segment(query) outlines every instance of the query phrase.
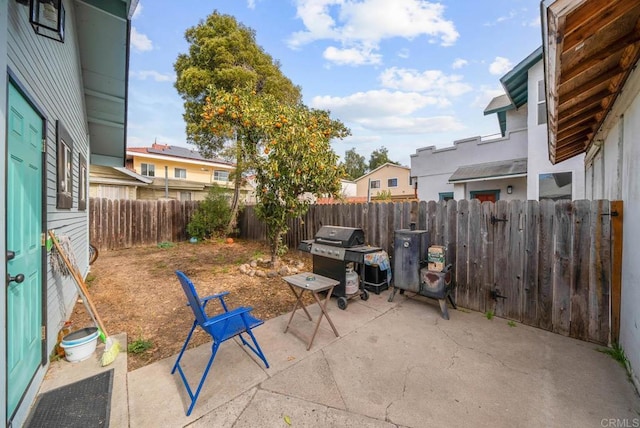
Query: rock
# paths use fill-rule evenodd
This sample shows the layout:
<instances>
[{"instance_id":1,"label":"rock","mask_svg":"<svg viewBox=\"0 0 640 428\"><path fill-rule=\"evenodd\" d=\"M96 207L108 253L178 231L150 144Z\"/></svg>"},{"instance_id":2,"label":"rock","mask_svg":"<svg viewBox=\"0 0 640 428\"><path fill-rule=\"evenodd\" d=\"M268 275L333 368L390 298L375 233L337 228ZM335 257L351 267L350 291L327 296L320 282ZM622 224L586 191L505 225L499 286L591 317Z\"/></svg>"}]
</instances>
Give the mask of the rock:
<instances>
[{"instance_id":1,"label":"rock","mask_svg":"<svg viewBox=\"0 0 640 428\"><path fill-rule=\"evenodd\" d=\"M258 264L257 260L251 260L250 265L252 268L256 268L258 265Z\"/></svg>"},{"instance_id":2,"label":"rock","mask_svg":"<svg viewBox=\"0 0 640 428\"><path fill-rule=\"evenodd\" d=\"M304 269L304 262L300 261L298 261L296 265L296 267L299 271L300 270Z\"/></svg>"},{"instance_id":3,"label":"rock","mask_svg":"<svg viewBox=\"0 0 640 428\"><path fill-rule=\"evenodd\" d=\"M255 272L255 276L263 278L267 276L267 275L264 271L260 270L256 270Z\"/></svg>"},{"instance_id":4,"label":"rock","mask_svg":"<svg viewBox=\"0 0 640 428\"><path fill-rule=\"evenodd\" d=\"M249 272L250 268L251 267L247 264L243 264L238 267L240 268L238 268L241 273L246 274Z\"/></svg>"},{"instance_id":5,"label":"rock","mask_svg":"<svg viewBox=\"0 0 640 428\"><path fill-rule=\"evenodd\" d=\"M271 270L267 272L266 276L269 278L273 278L278 277L278 273L276 271L272 270Z\"/></svg>"},{"instance_id":6,"label":"rock","mask_svg":"<svg viewBox=\"0 0 640 428\"><path fill-rule=\"evenodd\" d=\"M283 266L278 270L278 274L281 276L285 276L289 275L290 271L289 267L285 266Z\"/></svg>"},{"instance_id":7,"label":"rock","mask_svg":"<svg viewBox=\"0 0 640 428\"><path fill-rule=\"evenodd\" d=\"M291 268L290 269L290 274L295 274L299 273L299 269L295 267Z\"/></svg>"},{"instance_id":8,"label":"rock","mask_svg":"<svg viewBox=\"0 0 640 428\"><path fill-rule=\"evenodd\" d=\"M248 273L248 276L252 277L256 275L258 271L254 270L250 270Z\"/></svg>"}]
</instances>

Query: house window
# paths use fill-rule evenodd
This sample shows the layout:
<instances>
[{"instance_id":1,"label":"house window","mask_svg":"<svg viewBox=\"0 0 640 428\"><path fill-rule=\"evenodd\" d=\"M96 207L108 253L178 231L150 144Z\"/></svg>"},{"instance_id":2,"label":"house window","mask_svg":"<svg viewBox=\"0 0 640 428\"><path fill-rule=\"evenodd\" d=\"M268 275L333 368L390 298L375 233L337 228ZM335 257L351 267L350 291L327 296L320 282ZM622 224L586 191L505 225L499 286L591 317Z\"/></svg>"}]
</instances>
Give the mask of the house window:
<instances>
[{"instance_id":1,"label":"house window","mask_svg":"<svg viewBox=\"0 0 640 428\"><path fill-rule=\"evenodd\" d=\"M73 141L61 122L57 120L57 204L57 208L70 209L72 206L72 154Z\"/></svg>"},{"instance_id":2,"label":"house window","mask_svg":"<svg viewBox=\"0 0 640 428\"><path fill-rule=\"evenodd\" d=\"M182 201L191 201L191 192L188 192L182 191L180 192L179 193L179 200Z\"/></svg>"},{"instance_id":3,"label":"house window","mask_svg":"<svg viewBox=\"0 0 640 428\"><path fill-rule=\"evenodd\" d=\"M454 192L440 192L439 195L439 199L440 201L444 201L453 200L454 198Z\"/></svg>"},{"instance_id":4,"label":"house window","mask_svg":"<svg viewBox=\"0 0 640 428\"><path fill-rule=\"evenodd\" d=\"M539 200L549 200L572 199L572 172L562 172L560 173L548 173L539 175Z\"/></svg>"},{"instance_id":5,"label":"house window","mask_svg":"<svg viewBox=\"0 0 640 428\"><path fill-rule=\"evenodd\" d=\"M396 178L392 178L388 179L388 187L390 188L399 186L398 185L398 179Z\"/></svg>"},{"instance_id":6,"label":"house window","mask_svg":"<svg viewBox=\"0 0 640 428\"><path fill-rule=\"evenodd\" d=\"M229 180L229 173L228 171L216 170L214 172L214 180L217 181L221 181L228 182Z\"/></svg>"},{"instance_id":7,"label":"house window","mask_svg":"<svg viewBox=\"0 0 640 428\"><path fill-rule=\"evenodd\" d=\"M174 173L175 178L184 179L186 179L186 169L180 168L175 168Z\"/></svg>"},{"instance_id":8,"label":"house window","mask_svg":"<svg viewBox=\"0 0 640 428\"><path fill-rule=\"evenodd\" d=\"M83 155L80 155L79 166L79 174L78 197L78 210L82 211L86 210L87 200L87 169L86 160Z\"/></svg>"},{"instance_id":9,"label":"house window","mask_svg":"<svg viewBox=\"0 0 640 428\"><path fill-rule=\"evenodd\" d=\"M155 177L155 165L153 164L142 163L141 166L141 175L151 177Z\"/></svg>"},{"instance_id":10,"label":"house window","mask_svg":"<svg viewBox=\"0 0 640 428\"><path fill-rule=\"evenodd\" d=\"M370 188L373 189L379 189L381 186L380 180L371 180L370 183Z\"/></svg>"},{"instance_id":11,"label":"house window","mask_svg":"<svg viewBox=\"0 0 640 428\"><path fill-rule=\"evenodd\" d=\"M538 80L538 90L537 107L538 125L547 124L547 110L545 90L545 85L544 80Z\"/></svg>"}]
</instances>

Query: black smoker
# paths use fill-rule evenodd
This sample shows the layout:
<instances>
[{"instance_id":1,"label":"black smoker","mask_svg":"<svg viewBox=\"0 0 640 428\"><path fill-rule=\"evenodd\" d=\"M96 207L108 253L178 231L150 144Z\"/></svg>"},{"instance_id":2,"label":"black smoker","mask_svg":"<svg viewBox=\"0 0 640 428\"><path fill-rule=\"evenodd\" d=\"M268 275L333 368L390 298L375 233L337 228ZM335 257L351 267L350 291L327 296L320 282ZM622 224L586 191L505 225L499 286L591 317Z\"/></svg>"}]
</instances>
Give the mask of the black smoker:
<instances>
[{"instance_id":1,"label":"black smoker","mask_svg":"<svg viewBox=\"0 0 640 428\"><path fill-rule=\"evenodd\" d=\"M453 288L451 266L447 265L442 271L433 271L428 269L429 232L425 230L417 230L401 229L394 232L394 263L393 267L394 277L394 288L388 299L390 303L399 289L402 295L405 290L414 292L420 295L438 300L440 305L443 318L449 319L446 300L448 299L454 308L456 308L452 295Z\"/></svg>"},{"instance_id":2,"label":"black smoker","mask_svg":"<svg viewBox=\"0 0 640 428\"><path fill-rule=\"evenodd\" d=\"M364 231L360 228L333 226L326 225L320 228L312 240L302 240L297 248L302 251L310 252L313 257L313 273L340 281L339 285L334 288L332 295L338 297L345 297L346 271L347 265L351 262L359 266L363 266L365 254L379 251L383 249L365 245Z\"/></svg>"}]
</instances>

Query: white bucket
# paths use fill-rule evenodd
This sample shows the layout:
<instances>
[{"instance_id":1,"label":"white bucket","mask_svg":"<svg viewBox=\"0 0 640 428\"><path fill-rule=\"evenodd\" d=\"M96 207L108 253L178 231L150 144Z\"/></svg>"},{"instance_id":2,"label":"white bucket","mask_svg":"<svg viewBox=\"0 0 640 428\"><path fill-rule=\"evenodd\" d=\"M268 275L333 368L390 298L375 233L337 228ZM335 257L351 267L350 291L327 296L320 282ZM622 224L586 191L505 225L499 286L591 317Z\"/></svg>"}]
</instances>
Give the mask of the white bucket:
<instances>
[{"instance_id":1,"label":"white bucket","mask_svg":"<svg viewBox=\"0 0 640 428\"><path fill-rule=\"evenodd\" d=\"M75 331L65 336L61 342L60 347L64 349L65 353L65 358L70 362L77 362L82 361L90 357L95 351L99 334L98 328L94 327L90 327Z\"/></svg>"}]
</instances>

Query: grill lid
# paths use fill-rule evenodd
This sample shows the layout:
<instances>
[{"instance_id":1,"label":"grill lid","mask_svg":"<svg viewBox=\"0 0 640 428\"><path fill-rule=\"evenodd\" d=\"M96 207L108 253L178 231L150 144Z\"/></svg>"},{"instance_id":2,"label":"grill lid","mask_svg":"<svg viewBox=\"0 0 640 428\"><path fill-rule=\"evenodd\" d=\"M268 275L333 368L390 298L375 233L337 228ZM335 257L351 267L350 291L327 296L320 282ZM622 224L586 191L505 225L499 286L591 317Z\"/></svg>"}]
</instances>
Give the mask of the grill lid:
<instances>
[{"instance_id":1,"label":"grill lid","mask_svg":"<svg viewBox=\"0 0 640 428\"><path fill-rule=\"evenodd\" d=\"M316 243L348 248L361 245L364 245L364 231L360 228L336 226L322 226L315 235L314 239Z\"/></svg>"}]
</instances>

